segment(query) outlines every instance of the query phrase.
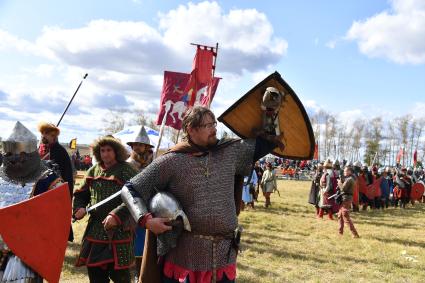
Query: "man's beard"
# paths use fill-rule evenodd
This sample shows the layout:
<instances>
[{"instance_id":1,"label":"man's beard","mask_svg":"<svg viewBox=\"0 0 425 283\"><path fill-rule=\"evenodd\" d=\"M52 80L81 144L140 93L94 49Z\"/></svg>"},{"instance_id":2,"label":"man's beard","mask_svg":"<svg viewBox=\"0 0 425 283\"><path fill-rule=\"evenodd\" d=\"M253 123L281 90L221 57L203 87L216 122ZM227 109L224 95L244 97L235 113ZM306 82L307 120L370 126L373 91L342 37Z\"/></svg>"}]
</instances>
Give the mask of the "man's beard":
<instances>
[{"instance_id":1,"label":"man's beard","mask_svg":"<svg viewBox=\"0 0 425 283\"><path fill-rule=\"evenodd\" d=\"M152 162L152 160L150 152L146 151L140 154L136 152L133 151L131 154L132 159L136 161L141 164L142 167L146 166Z\"/></svg>"},{"instance_id":2,"label":"man's beard","mask_svg":"<svg viewBox=\"0 0 425 283\"><path fill-rule=\"evenodd\" d=\"M212 135L214 136L209 136L208 139L208 147L216 145L218 140L217 139L216 135Z\"/></svg>"}]
</instances>

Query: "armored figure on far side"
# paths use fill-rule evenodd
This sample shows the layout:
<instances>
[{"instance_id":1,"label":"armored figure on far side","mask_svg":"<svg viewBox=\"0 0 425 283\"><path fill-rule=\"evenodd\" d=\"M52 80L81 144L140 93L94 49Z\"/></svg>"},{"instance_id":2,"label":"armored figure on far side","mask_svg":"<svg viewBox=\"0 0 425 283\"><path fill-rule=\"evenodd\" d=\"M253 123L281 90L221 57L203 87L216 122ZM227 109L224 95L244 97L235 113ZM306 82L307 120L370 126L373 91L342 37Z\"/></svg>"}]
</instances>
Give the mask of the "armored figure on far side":
<instances>
[{"instance_id":1,"label":"armored figure on far side","mask_svg":"<svg viewBox=\"0 0 425 283\"><path fill-rule=\"evenodd\" d=\"M36 136L18 121L15 125L11 135L6 140L2 141L3 148L2 157L3 164L0 168L0 209L20 202L28 199L33 196L43 193L52 188L62 183L56 172L48 168L41 160L37 150L37 141ZM11 251L0 235L0 276L0 282L23 282L43 282L42 278Z\"/></svg>"}]
</instances>

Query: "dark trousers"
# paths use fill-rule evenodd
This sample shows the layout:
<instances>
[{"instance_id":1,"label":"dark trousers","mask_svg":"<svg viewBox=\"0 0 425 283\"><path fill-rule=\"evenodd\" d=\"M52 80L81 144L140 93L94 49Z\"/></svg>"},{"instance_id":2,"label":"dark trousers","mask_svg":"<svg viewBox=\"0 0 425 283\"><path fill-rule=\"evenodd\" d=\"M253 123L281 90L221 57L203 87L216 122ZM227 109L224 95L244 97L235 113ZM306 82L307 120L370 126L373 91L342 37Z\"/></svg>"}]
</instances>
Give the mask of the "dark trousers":
<instances>
[{"instance_id":1,"label":"dark trousers","mask_svg":"<svg viewBox=\"0 0 425 283\"><path fill-rule=\"evenodd\" d=\"M179 283L179 281L174 279L169 278L165 276L163 276L162 283ZM224 274L222 279L221 281L217 281L217 283L235 283L235 280L229 280L225 274ZM186 278L184 282L185 283L192 283L189 280L189 278ZM193 283L195 283L194 281Z\"/></svg>"},{"instance_id":2,"label":"dark trousers","mask_svg":"<svg viewBox=\"0 0 425 283\"><path fill-rule=\"evenodd\" d=\"M106 269L105 269L101 267L87 267L88 272L89 280L92 283L107 283L111 280L116 283L131 283L131 278L129 269L125 269L115 270L114 271L113 264L109 264Z\"/></svg>"}]
</instances>

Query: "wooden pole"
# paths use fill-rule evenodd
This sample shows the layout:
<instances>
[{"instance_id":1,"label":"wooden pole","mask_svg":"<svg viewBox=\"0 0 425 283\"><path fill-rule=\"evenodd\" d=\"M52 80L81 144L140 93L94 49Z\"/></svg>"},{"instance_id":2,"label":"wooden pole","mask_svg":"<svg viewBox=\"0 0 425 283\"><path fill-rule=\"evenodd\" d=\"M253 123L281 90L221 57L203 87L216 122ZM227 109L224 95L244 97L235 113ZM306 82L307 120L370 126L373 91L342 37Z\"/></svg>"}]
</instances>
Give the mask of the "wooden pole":
<instances>
[{"instance_id":1,"label":"wooden pole","mask_svg":"<svg viewBox=\"0 0 425 283\"><path fill-rule=\"evenodd\" d=\"M156 147L155 152L154 159L157 158L159 149L161 142L164 130L167 117L168 114L171 108L171 104L166 110L161 123L161 127L160 127L158 143Z\"/></svg>"}]
</instances>

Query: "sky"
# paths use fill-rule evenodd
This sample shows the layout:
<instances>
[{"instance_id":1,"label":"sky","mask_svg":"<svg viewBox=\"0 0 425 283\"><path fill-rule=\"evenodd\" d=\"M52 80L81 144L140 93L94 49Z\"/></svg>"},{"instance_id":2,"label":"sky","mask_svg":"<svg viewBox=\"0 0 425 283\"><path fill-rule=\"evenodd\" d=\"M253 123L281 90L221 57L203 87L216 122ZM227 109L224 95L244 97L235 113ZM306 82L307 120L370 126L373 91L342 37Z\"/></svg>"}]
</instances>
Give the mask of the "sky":
<instances>
[{"instance_id":1,"label":"sky","mask_svg":"<svg viewBox=\"0 0 425 283\"><path fill-rule=\"evenodd\" d=\"M65 143L77 136L79 143L90 143L102 133L103 119L110 117L111 110L123 113L129 126L132 113L142 111L154 119L158 110L164 70L190 73L195 49L190 42L214 46L219 42L216 75L222 78L211 108L218 116L255 85L274 71L278 71L299 97L310 115L322 109L335 114L341 119L348 121L379 116L388 119L408 114L418 118L425 116L425 0L366 0L232 1L114 0L104 1L0 0L0 137L7 138L15 122L19 120L35 133L38 122L45 121L56 123L85 73L89 73L62 122L60 141Z\"/></svg>"}]
</instances>

